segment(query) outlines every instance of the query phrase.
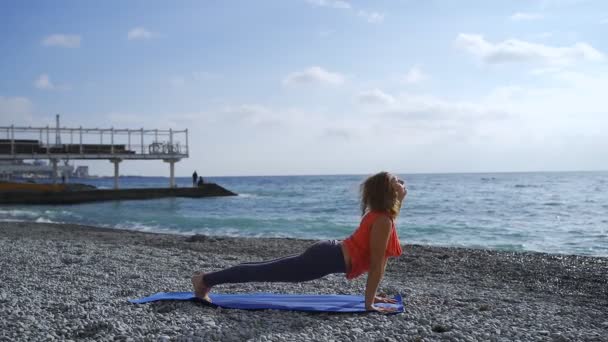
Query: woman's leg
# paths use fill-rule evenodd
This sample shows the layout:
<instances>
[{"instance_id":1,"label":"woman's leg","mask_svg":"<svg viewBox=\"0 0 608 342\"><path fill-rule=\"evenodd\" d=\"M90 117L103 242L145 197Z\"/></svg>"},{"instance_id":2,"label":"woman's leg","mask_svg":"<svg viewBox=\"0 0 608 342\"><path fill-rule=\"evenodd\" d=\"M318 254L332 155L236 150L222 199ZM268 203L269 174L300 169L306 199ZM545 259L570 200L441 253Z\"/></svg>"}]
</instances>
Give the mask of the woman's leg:
<instances>
[{"instance_id":1,"label":"woman's leg","mask_svg":"<svg viewBox=\"0 0 608 342\"><path fill-rule=\"evenodd\" d=\"M336 273L345 272L344 260L340 246L337 241L323 241L314 244L301 254L277 259L271 261L252 263L244 263L219 271L205 274L202 280L208 289L216 285L227 283L260 282L298 282L307 281L319 278L331 273Z\"/></svg>"},{"instance_id":2,"label":"woman's leg","mask_svg":"<svg viewBox=\"0 0 608 342\"><path fill-rule=\"evenodd\" d=\"M271 260L262 261L252 262L243 262L238 265L250 265L263 264L271 262L275 262L288 258L297 256L300 254L292 254L294 255L290 255L281 257Z\"/></svg>"}]
</instances>

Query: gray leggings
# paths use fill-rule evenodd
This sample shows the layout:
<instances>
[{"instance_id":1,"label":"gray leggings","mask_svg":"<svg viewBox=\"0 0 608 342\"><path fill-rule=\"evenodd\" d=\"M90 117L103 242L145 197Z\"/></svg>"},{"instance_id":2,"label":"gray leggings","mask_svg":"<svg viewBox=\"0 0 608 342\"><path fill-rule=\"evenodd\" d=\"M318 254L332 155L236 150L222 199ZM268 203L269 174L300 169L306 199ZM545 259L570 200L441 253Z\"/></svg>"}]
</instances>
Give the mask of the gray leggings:
<instances>
[{"instance_id":1,"label":"gray leggings","mask_svg":"<svg viewBox=\"0 0 608 342\"><path fill-rule=\"evenodd\" d=\"M226 283L263 282L302 282L317 279L332 273L345 273L346 269L343 255L339 241L335 240L328 240L315 243L309 247L301 254L284 257L270 261L242 263L232 267L215 272L204 274L204 281L208 287Z\"/></svg>"}]
</instances>

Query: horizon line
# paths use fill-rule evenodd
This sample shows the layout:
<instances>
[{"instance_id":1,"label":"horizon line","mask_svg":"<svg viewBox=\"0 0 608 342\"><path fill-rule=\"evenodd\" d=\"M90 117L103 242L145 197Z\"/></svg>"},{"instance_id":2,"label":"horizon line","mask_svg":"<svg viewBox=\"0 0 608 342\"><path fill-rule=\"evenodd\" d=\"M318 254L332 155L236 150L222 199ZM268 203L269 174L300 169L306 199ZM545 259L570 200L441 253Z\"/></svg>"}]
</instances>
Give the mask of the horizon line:
<instances>
[{"instance_id":1,"label":"horizon line","mask_svg":"<svg viewBox=\"0 0 608 342\"><path fill-rule=\"evenodd\" d=\"M466 171L444 172L389 172L399 175L441 175L464 174L513 174L536 173L585 173L608 172L606 169L599 169L595 170L546 170L524 171ZM246 175L202 175L203 177L208 178L251 177L303 177L326 176L364 176L374 174L372 173L342 173L337 174L268 174ZM147 176L143 175L139 175L125 174L118 177L145 177L168 178L170 176L153 175ZM103 178L108 177L113 178L113 175L94 175L90 178ZM174 176L177 178L188 178L192 175L187 175L185 176Z\"/></svg>"}]
</instances>

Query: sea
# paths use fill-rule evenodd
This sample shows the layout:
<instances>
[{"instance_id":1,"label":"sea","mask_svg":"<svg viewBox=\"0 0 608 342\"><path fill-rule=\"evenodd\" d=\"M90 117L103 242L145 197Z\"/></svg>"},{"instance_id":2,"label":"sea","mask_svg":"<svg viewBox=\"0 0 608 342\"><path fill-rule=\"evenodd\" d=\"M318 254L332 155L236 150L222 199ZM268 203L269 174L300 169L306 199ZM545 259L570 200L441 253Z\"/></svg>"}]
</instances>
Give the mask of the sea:
<instances>
[{"instance_id":1,"label":"sea","mask_svg":"<svg viewBox=\"0 0 608 342\"><path fill-rule=\"evenodd\" d=\"M528 251L608 257L608 172L540 172L533 173L407 174L399 175L406 181L409 192L397 222L397 230L402 243L441 246L471 247L511 251ZM315 176L279 176L205 177L205 181L216 183L238 194L234 197L198 198L169 198L148 200L116 201L72 205L0 206L0 221L18 221L71 223L140 231L190 235L195 234L241 237L280 237L314 239L342 239L350 235L360 222L359 187L367 175L319 175ZM168 187L169 180L165 177L120 177L120 188ZM112 189L113 178L70 179L70 181ZM178 187L192 187L191 177L176 179Z\"/></svg>"}]
</instances>

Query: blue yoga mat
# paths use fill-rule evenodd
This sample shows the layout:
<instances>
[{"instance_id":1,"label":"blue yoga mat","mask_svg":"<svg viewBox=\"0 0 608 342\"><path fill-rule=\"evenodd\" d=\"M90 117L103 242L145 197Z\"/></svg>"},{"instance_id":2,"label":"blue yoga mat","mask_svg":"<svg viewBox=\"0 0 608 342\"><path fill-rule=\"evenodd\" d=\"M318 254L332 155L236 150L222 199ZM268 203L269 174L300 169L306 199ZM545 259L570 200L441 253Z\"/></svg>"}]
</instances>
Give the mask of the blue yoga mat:
<instances>
[{"instance_id":1,"label":"blue yoga mat","mask_svg":"<svg viewBox=\"0 0 608 342\"><path fill-rule=\"evenodd\" d=\"M320 295L276 294L260 293L258 294L209 294L213 305L224 308L252 310L267 309L300 311L315 312L337 312L346 313L365 312L364 297L352 295ZM128 300L132 303L139 304L157 301L168 300L176 300L187 301L191 300L200 301L192 292L161 292L150 296L138 299ZM395 313L404 312L402 296L398 295L394 297L398 303L392 304L385 303L377 304L379 306L395 308Z\"/></svg>"}]
</instances>

